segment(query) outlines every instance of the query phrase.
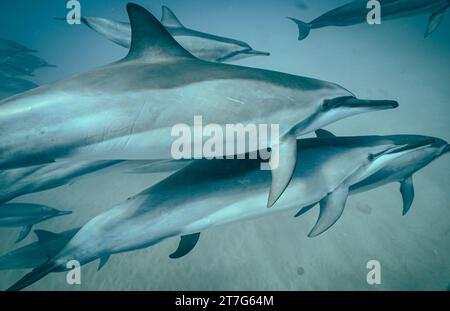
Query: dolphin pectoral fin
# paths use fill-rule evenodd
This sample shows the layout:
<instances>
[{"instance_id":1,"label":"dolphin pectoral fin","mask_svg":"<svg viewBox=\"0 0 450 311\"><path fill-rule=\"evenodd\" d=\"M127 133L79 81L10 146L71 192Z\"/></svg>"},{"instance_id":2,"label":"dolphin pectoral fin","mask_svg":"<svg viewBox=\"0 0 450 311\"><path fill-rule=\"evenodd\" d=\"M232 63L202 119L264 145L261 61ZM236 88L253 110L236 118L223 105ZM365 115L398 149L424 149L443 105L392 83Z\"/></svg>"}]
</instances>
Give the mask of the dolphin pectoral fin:
<instances>
[{"instance_id":1,"label":"dolphin pectoral fin","mask_svg":"<svg viewBox=\"0 0 450 311\"><path fill-rule=\"evenodd\" d=\"M180 21L171 9L166 6L162 6L162 14L161 23L166 27L173 27L184 28L183 24Z\"/></svg>"},{"instance_id":2,"label":"dolphin pectoral fin","mask_svg":"<svg viewBox=\"0 0 450 311\"><path fill-rule=\"evenodd\" d=\"M317 222L311 231L308 235L308 237L315 237L321 234L327 230L336 223L342 214L348 197L349 191L348 187L345 185L341 185L341 186L321 200L320 205L320 212L319 217Z\"/></svg>"},{"instance_id":3,"label":"dolphin pectoral fin","mask_svg":"<svg viewBox=\"0 0 450 311\"><path fill-rule=\"evenodd\" d=\"M180 242L176 251L169 256L170 258L175 259L180 258L188 254L194 248L198 241L200 236L200 233L197 233L193 234L181 236Z\"/></svg>"},{"instance_id":4,"label":"dolphin pectoral fin","mask_svg":"<svg viewBox=\"0 0 450 311\"><path fill-rule=\"evenodd\" d=\"M294 217L296 218L306 213L317 205L317 203L313 203L315 204L312 204L308 206L302 208Z\"/></svg>"},{"instance_id":5,"label":"dolphin pectoral fin","mask_svg":"<svg viewBox=\"0 0 450 311\"><path fill-rule=\"evenodd\" d=\"M415 193L414 188L413 180L412 176L411 176L406 179L402 181L401 182L400 191L402 195L403 203L403 217L407 214L410 209L413 202Z\"/></svg>"},{"instance_id":6,"label":"dolphin pectoral fin","mask_svg":"<svg viewBox=\"0 0 450 311\"><path fill-rule=\"evenodd\" d=\"M106 255L102 257L101 256L99 263L99 265L97 271L100 271L105 265L108 261L110 257L110 255Z\"/></svg>"},{"instance_id":7,"label":"dolphin pectoral fin","mask_svg":"<svg viewBox=\"0 0 450 311\"><path fill-rule=\"evenodd\" d=\"M267 205L269 208L273 206L283 193L293 176L295 170L297 159L297 141L295 135L289 134L281 138L279 144L273 147L271 152L270 165L272 177L272 181Z\"/></svg>"},{"instance_id":8,"label":"dolphin pectoral fin","mask_svg":"<svg viewBox=\"0 0 450 311\"><path fill-rule=\"evenodd\" d=\"M171 60L188 59L195 59L195 57L186 50L173 38L165 27L148 11L144 8L134 3L127 3L127 11L130 19L132 35L131 46L128 54L123 61L139 59L151 62L153 61L160 62Z\"/></svg>"},{"instance_id":9,"label":"dolphin pectoral fin","mask_svg":"<svg viewBox=\"0 0 450 311\"><path fill-rule=\"evenodd\" d=\"M315 133L318 138L335 138L336 136L332 133L326 130L320 129L318 130L316 130Z\"/></svg>"},{"instance_id":10,"label":"dolphin pectoral fin","mask_svg":"<svg viewBox=\"0 0 450 311\"><path fill-rule=\"evenodd\" d=\"M448 6L445 7L439 10L432 14L428 22L427 29L425 34L425 38L426 38L432 34L438 28L442 21L445 13L448 7Z\"/></svg>"},{"instance_id":11,"label":"dolphin pectoral fin","mask_svg":"<svg viewBox=\"0 0 450 311\"><path fill-rule=\"evenodd\" d=\"M31 230L32 226L30 225L31 226L26 226L22 227L22 228L19 234L18 239L14 242L17 243L21 241L26 238L29 233Z\"/></svg>"}]
</instances>

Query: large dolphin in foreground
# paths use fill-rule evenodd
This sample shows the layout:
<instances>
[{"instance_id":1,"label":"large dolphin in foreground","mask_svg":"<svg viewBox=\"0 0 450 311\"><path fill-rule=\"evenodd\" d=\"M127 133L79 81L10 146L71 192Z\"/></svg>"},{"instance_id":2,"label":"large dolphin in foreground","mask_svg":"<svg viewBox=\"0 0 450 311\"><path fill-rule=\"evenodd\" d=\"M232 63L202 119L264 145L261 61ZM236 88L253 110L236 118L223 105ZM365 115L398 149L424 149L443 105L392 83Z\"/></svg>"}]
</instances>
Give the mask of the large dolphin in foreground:
<instances>
[{"instance_id":1,"label":"large dolphin in foreground","mask_svg":"<svg viewBox=\"0 0 450 311\"><path fill-rule=\"evenodd\" d=\"M184 124L192 133L196 133L195 116L201 116L205 123L218 125L226 134L228 125L279 125L280 137L268 139L267 144L276 154L279 165L272 170L273 181L267 206L272 206L283 192L292 176L297 160L296 137L313 131L326 125L349 116L371 111L397 108L399 103L388 100L360 100L347 90L333 83L271 71L204 61L196 58L180 46L152 14L136 4L128 4L127 8L130 18L132 30L132 43L129 53L123 60L83 74L49 85L43 86L0 102L0 170L42 164L69 158L73 160L154 160L173 159L172 148L175 140L172 136L174 126ZM246 137L231 135L231 143L226 141L227 146L236 143L247 147L246 152L256 152L259 148L248 145ZM236 149L226 150L217 156L233 156L237 154ZM192 150L202 150L204 141L196 140Z\"/></svg>"},{"instance_id":2,"label":"large dolphin in foreground","mask_svg":"<svg viewBox=\"0 0 450 311\"><path fill-rule=\"evenodd\" d=\"M305 165L297 167L294 176L284 194L276 204L278 208L272 209L261 208L265 203L265 193L270 184L270 172L259 170L260 160L200 160L177 172L161 182L89 221L57 255L22 278L9 290L19 290L35 282L49 273L57 271L64 271L68 261L77 259L82 265L100 258L100 268L106 263L110 255L148 247L174 236L182 236L179 247L170 257L178 258L188 253L197 243L200 233L209 228L268 215L285 210L311 206L320 201L321 207L320 216L309 236L317 236L332 226L342 214L351 186L372 175L393 161L401 157L430 148L435 148L438 155L448 150L448 145L443 141L427 137L413 136L364 137L308 139L297 141L298 147L303 150L302 156Z\"/></svg>"},{"instance_id":3,"label":"large dolphin in foreground","mask_svg":"<svg viewBox=\"0 0 450 311\"><path fill-rule=\"evenodd\" d=\"M44 205L21 203L11 203L0 205L0 227L23 227L16 242L22 241L29 233L33 225L55 217L67 215L73 213L69 211L61 211Z\"/></svg>"},{"instance_id":4,"label":"large dolphin in foreground","mask_svg":"<svg viewBox=\"0 0 450 311\"><path fill-rule=\"evenodd\" d=\"M74 229L59 233L55 233L43 230L33 230L39 240L12 251L0 257L0 270L21 269L31 269L43 264L50 258L51 258L61 251L74 235L78 232L79 228Z\"/></svg>"},{"instance_id":5,"label":"large dolphin in foreground","mask_svg":"<svg viewBox=\"0 0 450 311\"><path fill-rule=\"evenodd\" d=\"M187 50L195 56L203 60L217 62L227 62L254 56L269 56L271 53L253 50L251 46L244 42L237 40L218 36L193 30L185 27L168 7L163 6L161 22L174 38ZM99 17L82 17L81 21L89 27L111 41L123 47L130 48L131 44L131 27L129 23L121 22Z\"/></svg>"},{"instance_id":6,"label":"large dolphin in foreground","mask_svg":"<svg viewBox=\"0 0 450 311\"><path fill-rule=\"evenodd\" d=\"M426 38L437 29L441 23L446 10L450 5L449 0L379 0L381 7L381 21L421 14L431 14L425 36ZM331 26L350 26L367 22L367 16L370 11L367 0L356 0L330 11L324 14L312 21L308 23L290 17L297 25L299 29L299 40L303 40L309 35L311 30Z\"/></svg>"}]
</instances>

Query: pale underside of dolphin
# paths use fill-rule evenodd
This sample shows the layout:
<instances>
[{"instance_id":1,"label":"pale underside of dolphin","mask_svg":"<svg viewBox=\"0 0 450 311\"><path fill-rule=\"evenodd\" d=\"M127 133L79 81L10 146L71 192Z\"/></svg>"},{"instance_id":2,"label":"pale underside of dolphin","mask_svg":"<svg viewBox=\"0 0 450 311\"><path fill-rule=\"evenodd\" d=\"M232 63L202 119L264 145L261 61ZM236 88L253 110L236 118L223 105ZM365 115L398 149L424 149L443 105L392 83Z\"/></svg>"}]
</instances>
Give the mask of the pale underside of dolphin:
<instances>
[{"instance_id":1,"label":"pale underside of dolphin","mask_svg":"<svg viewBox=\"0 0 450 311\"><path fill-rule=\"evenodd\" d=\"M379 137L331 138L298 140L298 147L302 149L302 157L305 165L297 167L293 178L284 194L276 204L278 208L272 209L261 208L265 203L265 193L270 185L270 172L259 170L260 160L199 160L145 191L89 221L74 237L61 252L48 262L34 270L9 289L18 290L31 284L51 272L65 270L65 262L74 259L84 264L100 258L100 267L104 266L110 255L148 247L173 236L182 236L179 247L170 257L178 258L187 254L195 245L199 238L199 233L209 228L269 215L273 213L309 206L318 202L322 204L319 218L309 236L315 236L329 229L339 218L342 214L351 186L369 177L384 167L390 162L409 154L432 146L437 141L428 137L407 138ZM440 146L440 152L444 152L448 145Z\"/></svg>"},{"instance_id":2,"label":"pale underside of dolphin","mask_svg":"<svg viewBox=\"0 0 450 311\"><path fill-rule=\"evenodd\" d=\"M140 6L131 4L128 7L132 30L132 44L126 59L50 85L43 86L0 102L0 170L49 163L66 159L82 161L127 160L150 160L173 159L172 148L175 139L172 135L173 125L185 124L194 133L194 116L202 116L205 123L218 125L224 129L230 124L254 125L262 124L279 125L280 137L272 138L265 142L276 154L280 165L271 171L273 179L267 206L272 206L282 194L292 176L297 162L295 138L349 116L372 111L397 108L399 103L388 100L360 100L347 90L337 84L309 78L265 70L203 61L196 58L180 46L153 15ZM258 148L248 145L245 137L238 137L234 143L246 146L245 152L256 152ZM235 149L226 149L221 156L232 156L237 154ZM202 149L204 141L196 141L193 149Z\"/></svg>"},{"instance_id":3,"label":"pale underside of dolphin","mask_svg":"<svg viewBox=\"0 0 450 311\"><path fill-rule=\"evenodd\" d=\"M269 56L271 53L254 50L248 43L234 39L214 35L190 29L185 27L168 7L163 6L161 22L176 40L187 50L195 56L203 60L218 62L226 62L233 61L254 56ZM93 30L115 43L126 48L130 48L131 44L131 26L129 23L121 22L99 17L84 17L80 20Z\"/></svg>"},{"instance_id":4,"label":"pale underside of dolphin","mask_svg":"<svg viewBox=\"0 0 450 311\"><path fill-rule=\"evenodd\" d=\"M425 33L425 37L429 36L438 28L442 21L445 13L450 4L449 0L380 0L381 10L381 21L423 14L431 14L428 23L427 29ZM302 40L309 36L311 30L332 26L349 26L363 23L367 23L367 16L373 7L368 7L368 0L356 0L328 12L308 23L290 17L297 25L299 29L299 40Z\"/></svg>"}]
</instances>

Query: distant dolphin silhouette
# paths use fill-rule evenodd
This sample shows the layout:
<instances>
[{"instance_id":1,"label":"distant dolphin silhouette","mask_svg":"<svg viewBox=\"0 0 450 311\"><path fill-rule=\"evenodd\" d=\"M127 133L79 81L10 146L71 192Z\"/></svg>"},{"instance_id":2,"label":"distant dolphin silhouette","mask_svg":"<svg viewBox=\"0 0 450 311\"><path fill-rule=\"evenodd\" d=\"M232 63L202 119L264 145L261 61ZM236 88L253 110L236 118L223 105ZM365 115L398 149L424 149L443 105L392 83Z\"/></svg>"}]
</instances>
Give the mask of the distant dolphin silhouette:
<instances>
[{"instance_id":1,"label":"distant dolphin silhouette","mask_svg":"<svg viewBox=\"0 0 450 311\"><path fill-rule=\"evenodd\" d=\"M446 10L450 4L449 0L378 0L381 4L381 15L382 21L387 20L427 13L432 14L429 20L427 29L425 33L425 37L429 36L438 28L441 23ZM288 17L297 24L299 31L299 40L303 40L309 35L311 30L332 26L349 26L364 23L366 22L369 11L367 7L368 0L356 0L330 11L322 15L311 22L307 23L291 17Z\"/></svg>"}]
</instances>

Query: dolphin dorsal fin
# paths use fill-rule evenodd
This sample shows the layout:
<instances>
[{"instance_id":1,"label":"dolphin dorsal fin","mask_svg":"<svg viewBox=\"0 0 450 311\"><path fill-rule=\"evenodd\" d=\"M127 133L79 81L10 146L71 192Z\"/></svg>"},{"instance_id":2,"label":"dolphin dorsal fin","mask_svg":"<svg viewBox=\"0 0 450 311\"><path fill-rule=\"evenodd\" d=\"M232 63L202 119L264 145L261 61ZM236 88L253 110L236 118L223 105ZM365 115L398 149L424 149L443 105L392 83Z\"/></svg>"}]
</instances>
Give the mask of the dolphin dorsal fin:
<instances>
[{"instance_id":1,"label":"dolphin dorsal fin","mask_svg":"<svg viewBox=\"0 0 450 311\"><path fill-rule=\"evenodd\" d=\"M319 138L332 138L337 137L334 134L326 130L320 129L319 129L315 131L316 136Z\"/></svg>"},{"instance_id":2,"label":"dolphin dorsal fin","mask_svg":"<svg viewBox=\"0 0 450 311\"><path fill-rule=\"evenodd\" d=\"M165 27L169 27L184 28L184 26L170 8L166 7L167 6L162 6L162 15L161 22Z\"/></svg>"},{"instance_id":3,"label":"dolphin dorsal fin","mask_svg":"<svg viewBox=\"0 0 450 311\"><path fill-rule=\"evenodd\" d=\"M47 241L55 239L59 237L59 234L44 230L34 230L34 232L37 237L39 242L47 242Z\"/></svg>"},{"instance_id":4,"label":"dolphin dorsal fin","mask_svg":"<svg viewBox=\"0 0 450 311\"><path fill-rule=\"evenodd\" d=\"M171 61L181 59L190 59L195 58L177 42L157 19L148 11L144 8L134 3L129 3L127 6L127 11L130 19L132 35L131 42L131 46L128 54L124 60L144 59L148 62L160 62Z\"/></svg>"}]
</instances>

